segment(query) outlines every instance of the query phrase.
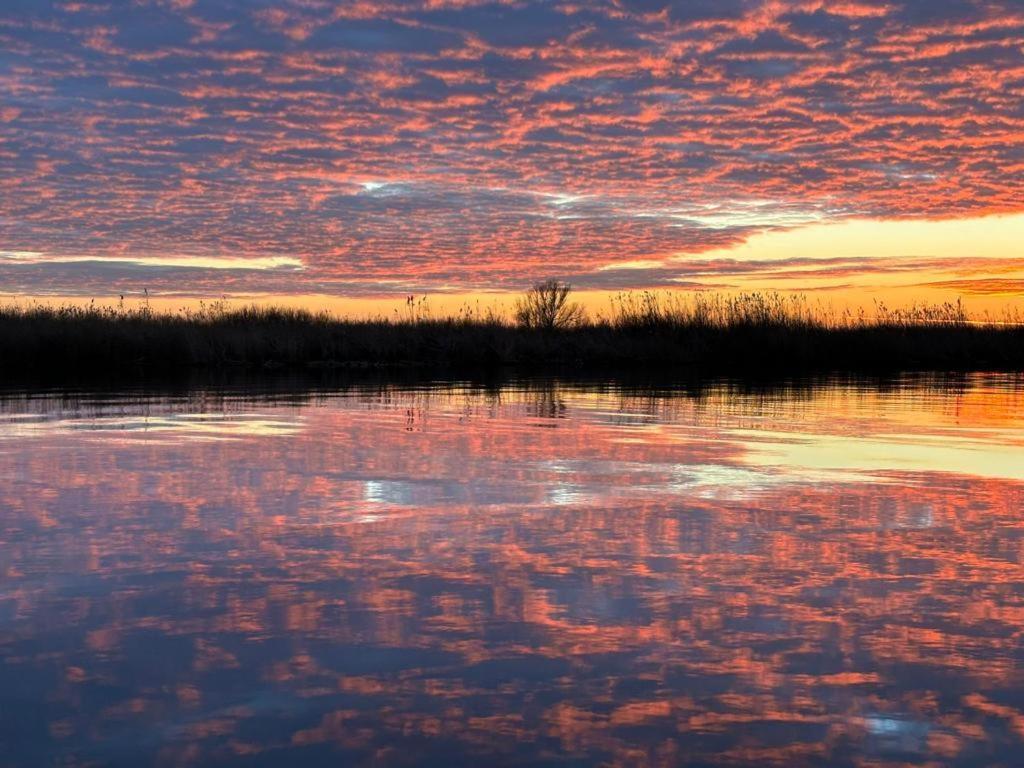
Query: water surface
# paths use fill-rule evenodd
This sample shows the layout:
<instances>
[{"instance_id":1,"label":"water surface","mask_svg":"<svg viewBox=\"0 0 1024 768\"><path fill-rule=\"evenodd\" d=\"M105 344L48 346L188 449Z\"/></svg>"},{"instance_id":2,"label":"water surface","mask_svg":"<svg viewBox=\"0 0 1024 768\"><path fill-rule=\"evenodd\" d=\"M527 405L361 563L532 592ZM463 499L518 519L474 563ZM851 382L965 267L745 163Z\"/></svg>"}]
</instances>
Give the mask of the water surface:
<instances>
[{"instance_id":1,"label":"water surface","mask_svg":"<svg viewBox=\"0 0 1024 768\"><path fill-rule=\"evenodd\" d=\"M0 765L821 765L1013 765L1024 748L1024 379L1007 375L909 379L883 385L831 382L754 391L723 383L694 390L537 382L486 389L466 385L374 386L291 394L205 391L170 394L10 393L0 403Z\"/></svg>"}]
</instances>

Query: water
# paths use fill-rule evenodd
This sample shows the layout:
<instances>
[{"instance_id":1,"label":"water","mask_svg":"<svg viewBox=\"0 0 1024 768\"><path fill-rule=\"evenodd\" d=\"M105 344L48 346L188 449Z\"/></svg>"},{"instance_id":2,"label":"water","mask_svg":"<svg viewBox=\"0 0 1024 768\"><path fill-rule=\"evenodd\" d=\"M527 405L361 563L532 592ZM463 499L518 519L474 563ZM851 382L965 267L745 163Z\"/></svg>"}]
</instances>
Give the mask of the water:
<instances>
[{"instance_id":1,"label":"water","mask_svg":"<svg viewBox=\"0 0 1024 768\"><path fill-rule=\"evenodd\" d=\"M199 392L183 395L13 394L0 402L0 765L96 764L105 765L981 765L1017 763L1024 739L1024 379L1005 376L911 379L886 385L834 383L749 391L722 383L696 391L539 383L488 390L463 386L369 387L298 394Z\"/></svg>"}]
</instances>

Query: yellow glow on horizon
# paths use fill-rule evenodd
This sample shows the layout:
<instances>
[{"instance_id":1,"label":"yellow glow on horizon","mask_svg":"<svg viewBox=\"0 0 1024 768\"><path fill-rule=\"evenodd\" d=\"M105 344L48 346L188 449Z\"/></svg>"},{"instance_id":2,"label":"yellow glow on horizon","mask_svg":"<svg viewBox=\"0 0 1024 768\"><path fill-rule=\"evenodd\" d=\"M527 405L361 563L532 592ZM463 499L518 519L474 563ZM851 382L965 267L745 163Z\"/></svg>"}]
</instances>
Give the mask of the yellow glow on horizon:
<instances>
[{"instance_id":1,"label":"yellow glow on horizon","mask_svg":"<svg viewBox=\"0 0 1024 768\"><path fill-rule=\"evenodd\" d=\"M752 260L801 258L855 258L859 257L904 258L917 257L943 259L1024 257L1024 213L959 219L931 220L896 220L854 219L836 222L814 224L787 230L772 230L755 234L737 246L704 252L698 256L682 255L672 258L667 262L725 258Z\"/></svg>"},{"instance_id":2,"label":"yellow glow on horizon","mask_svg":"<svg viewBox=\"0 0 1024 768\"><path fill-rule=\"evenodd\" d=\"M879 300L893 307L957 300L962 295L970 312L1000 314L1005 308L1024 310L1024 296L1014 288L1024 284L1024 213L948 220L882 220L858 219L759 232L733 247L656 259L611 262L594 269L593 275L657 268L664 270L680 269L680 280L688 280L685 267L710 262L756 263L759 267L752 274L730 273L726 263L691 281L716 292L729 293L758 291L801 292L812 300L837 309L871 307ZM405 301L409 291L390 293L386 282L380 282L377 296L353 296L318 294L241 294L224 296L230 308L254 304L310 309L353 318L378 317L392 319L410 316ZM504 315L512 310L518 291L467 291L429 292L425 307L433 317L452 316L471 309L476 316L489 310ZM7 301L22 304L35 300L45 304L117 305L121 299L116 295L91 297L71 296L9 296ZM574 297L593 314L607 313L620 290L587 289L574 291ZM195 309L210 297L169 297L151 294L148 304L156 311ZM926 264L920 271L873 269L870 263L858 269L859 259L871 259L875 265L898 266L912 260ZM201 264L189 259L189 265L216 268L237 267L239 259L224 258ZM255 268L295 267L289 261L257 259L248 262ZM847 259L846 273L829 274L829 260ZM125 298L126 306L137 306L144 300L140 295ZM151 258L145 263L175 265L177 260ZM985 279L1002 279L1007 287L984 285ZM677 290L688 293L694 290L691 284ZM787 265L794 258L805 262Z\"/></svg>"}]
</instances>

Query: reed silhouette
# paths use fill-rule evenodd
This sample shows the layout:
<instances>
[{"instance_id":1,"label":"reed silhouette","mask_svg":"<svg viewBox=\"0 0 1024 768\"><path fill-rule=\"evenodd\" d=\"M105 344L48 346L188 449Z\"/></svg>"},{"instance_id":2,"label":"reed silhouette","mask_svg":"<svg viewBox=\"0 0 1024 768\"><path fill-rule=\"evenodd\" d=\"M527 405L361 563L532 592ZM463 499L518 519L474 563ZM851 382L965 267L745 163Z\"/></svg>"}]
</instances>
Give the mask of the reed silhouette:
<instances>
[{"instance_id":1,"label":"reed silhouette","mask_svg":"<svg viewBox=\"0 0 1024 768\"><path fill-rule=\"evenodd\" d=\"M1024 323L1018 315L972 321L959 303L894 310L878 305L873 313L833 312L814 305L804 298L765 294L724 295L632 293L616 296L609 311L589 318L569 298L568 286L549 284L539 285L518 304L512 316L466 307L454 316L434 317L422 301L410 296L404 314L360 320L301 310L251 306L232 308L220 301L173 313L154 312L148 307L0 306L0 378L9 379L31 372L66 376L101 371L172 371L227 368L276 369L419 367L465 371L502 368L601 371L686 368L737 374L820 371L1024 369Z\"/></svg>"}]
</instances>

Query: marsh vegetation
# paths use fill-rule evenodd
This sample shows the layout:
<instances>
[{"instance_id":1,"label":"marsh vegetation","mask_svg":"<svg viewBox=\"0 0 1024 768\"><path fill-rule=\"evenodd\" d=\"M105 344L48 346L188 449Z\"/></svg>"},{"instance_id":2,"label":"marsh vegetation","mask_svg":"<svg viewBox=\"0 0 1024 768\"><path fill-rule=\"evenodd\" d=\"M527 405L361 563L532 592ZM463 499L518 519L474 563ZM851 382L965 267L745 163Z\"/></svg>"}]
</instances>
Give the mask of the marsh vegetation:
<instances>
[{"instance_id":1,"label":"marsh vegetation","mask_svg":"<svg viewBox=\"0 0 1024 768\"><path fill-rule=\"evenodd\" d=\"M349 319L303 310L249 306L234 308L221 301L171 313L153 312L147 307L12 305L0 308L0 365L4 379L31 371L62 375L114 370L168 371L189 368L286 368L418 366L464 370L499 367L601 369L689 367L729 373L820 370L1011 369L1024 367L1024 324L1018 316L972 320L959 303L895 310L878 305L873 312L829 311L799 296L630 293L616 296L607 312L589 316L573 301L567 284L547 283L536 286L518 302L511 314L468 307L452 316L434 317L423 300L409 297L404 310L391 317Z\"/></svg>"}]
</instances>

